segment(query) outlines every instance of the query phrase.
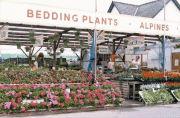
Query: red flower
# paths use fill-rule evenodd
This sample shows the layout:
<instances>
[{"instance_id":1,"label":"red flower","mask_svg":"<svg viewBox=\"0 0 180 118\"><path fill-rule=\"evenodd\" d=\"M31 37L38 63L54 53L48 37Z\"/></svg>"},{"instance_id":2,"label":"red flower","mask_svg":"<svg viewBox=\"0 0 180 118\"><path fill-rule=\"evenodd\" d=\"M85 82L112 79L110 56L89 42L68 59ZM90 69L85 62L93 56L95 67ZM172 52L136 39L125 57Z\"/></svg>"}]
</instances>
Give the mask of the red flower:
<instances>
[{"instance_id":1,"label":"red flower","mask_svg":"<svg viewBox=\"0 0 180 118\"><path fill-rule=\"evenodd\" d=\"M15 96L16 98L21 96L21 93L17 93Z\"/></svg>"},{"instance_id":2,"label":"red flower","mask_svg":"<svg viewBox=\"0 0 180 118\"><path fill-rule=\"evenodd\" d=\"M45 94L43 90L41 90L41 96L44 96Z\"/></svg>"},{"instance_id":3,"label":"red flower","mask_svg":"<svg viewBox=\"0 0 180 118\"><path fill-rule=\"evenodd\" d=\"M30 105L31 106L35 107L37 104L38 103L31 102Z\"/></svg>"},{"instance_id":4,"label":"red flower","mask_svg":"<svg viewBox=\"0 0 180 118\"><path fill-rule=\"evenodd\" d=\"M22 99L21 97L19 98L18 98L17 102L20 103Z\"/></svg>"},{"instance_id":5,"label":"red flower","mask_svg":"<svg viewBox=\"0 0 180 118\"><path fill-rule=\"evenodd\" d=\"M64 103L61 103L61 107L64 107Z\"/></svg>"},{"instance_id":6,"label":"red flower","mask_svg":"<svg viewBox=\"0 0 180 118\"><path fill-rule=\"evenodd\" d=\"M46 105L46 102L41 102L42 105Z\"/></svg>"}]
</instances>

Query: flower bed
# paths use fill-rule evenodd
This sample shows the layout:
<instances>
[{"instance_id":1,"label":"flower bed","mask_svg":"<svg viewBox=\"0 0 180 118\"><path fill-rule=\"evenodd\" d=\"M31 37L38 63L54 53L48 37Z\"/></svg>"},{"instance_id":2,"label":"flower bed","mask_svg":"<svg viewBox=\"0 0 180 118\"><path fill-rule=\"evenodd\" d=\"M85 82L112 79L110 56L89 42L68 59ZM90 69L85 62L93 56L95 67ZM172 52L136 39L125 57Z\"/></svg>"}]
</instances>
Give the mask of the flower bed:
<instances>
[{"instance_id":1,"label":"flower bed","mask_svg":"<svg viewBox=\"0 0 180 118\"><path fill-rule=\"evenodd\" d=\"M162 82L166 81L165 77L164 76L161 72L156 72L148 71L150 72L143 71L142 75L143 75L142 81L143 79L143 81L154 82Z\"/></svg>"},{"instance_id":2,"label":"flower bed","mask_svg":"<svg viewBox=\"0 0 180 118\"><path fill-rule=\"evenodd\" d=\"M172 72L166 72L167 80L173 82L180 82L180 73Z\"/></svg>"},{"instance_id":3,"label":"flower bed","mask_svg":"<svg viewBox=\"0 0 180 118\"><path fill-rule=\"evenodd\" d=\"M24 85L12 86L14 85L6 86L0 86L0 113L9 112L18 112L33 109L39 110L40 109L46 109L48 110L52 108L65 109L69 108L70 107L80 107L91 106L96 107L100 105L100 106L104 106L107 104L114 104L118 105L122 103L125 99L121 98L121 93L119 89L114 84L109 81L107 81L101 85L96 84L93 86L86 85L84 84L80 84L76 85L70 84L65 85L65 84L57 85L51 84L53 85ZM40 100L38 99L42 99L39 103L34 101ZM31 102L27 102L27 100L31 100ZM68 87L70 90L69 92L67 89Z\"/></svg>"},{"instance_id":4,"label":"flower bed","mask_svg":"<svg viewBox=\"0 0 180 118\"><path fill-rule=\"evenodd\" d=\"M11 69L10 71L4 71L0 72L0 84L41 84L62 83L85 83L89 82L88 74L81 70L82 71L74 71L76 70L68 71L49 71L46 69L38 69L33 71L32 72L30 68L22 68L16 71Z\"/></svg>"}]
</instances>

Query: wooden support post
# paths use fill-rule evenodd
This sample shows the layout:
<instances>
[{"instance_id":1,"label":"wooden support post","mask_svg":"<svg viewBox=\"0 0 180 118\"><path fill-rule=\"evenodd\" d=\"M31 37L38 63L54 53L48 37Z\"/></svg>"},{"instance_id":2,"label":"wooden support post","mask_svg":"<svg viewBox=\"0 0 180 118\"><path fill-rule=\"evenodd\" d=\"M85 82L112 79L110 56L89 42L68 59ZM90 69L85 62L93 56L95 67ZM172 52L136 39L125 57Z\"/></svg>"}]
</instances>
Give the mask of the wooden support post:
<instances>
[{"instance_id":1,"label":"wooden support post","mask_svg":"<svg viewBox=\"0 0 180 118\"><path fill-rule=\"evenodd\" d=\"M57 50L56 45L56 41L54 41L54 47L53 52L54 50L53 55L53 67L56 67L56 48Z\"/></svg>"},{"instance_id":2,"label":"wooden support post","mask_svg":"<svg viewBox=\"0 0 180 118\"><path fill-rule=\"evenodd\" d=\"M32 62L32 57L31 59L32 55L31 48L33 47L30 47L29 54L29 66L31 66Z\"/></svg>"},{"instance_id":3,"label":"wooden support post","mask_svg":"<svg viewBox=\"0 0 180 118\"><path fill-rule=\"evenodd\" d=\"M115 40L113 40L113 52L111 53L115 54Z\"/></svg>"}]
</instances>

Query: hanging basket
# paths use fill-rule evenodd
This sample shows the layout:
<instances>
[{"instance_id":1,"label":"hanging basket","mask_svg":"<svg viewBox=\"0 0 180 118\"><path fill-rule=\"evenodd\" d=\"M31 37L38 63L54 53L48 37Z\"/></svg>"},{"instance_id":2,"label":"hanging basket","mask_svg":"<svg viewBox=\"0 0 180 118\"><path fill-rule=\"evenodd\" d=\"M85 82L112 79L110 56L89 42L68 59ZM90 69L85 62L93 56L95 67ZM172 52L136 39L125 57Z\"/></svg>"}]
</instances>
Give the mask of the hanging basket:
<instances>
[{"instance_id":1,"label":"hanging basket","mask_svg":"<svg viewBox=\"0 0 180 118\"><path fill-rule=\"evenodd\" d=\"M33 33L35 32L31 31L29 33L29 38L30 40L34 39L35 34Z\"/></svg>"},{"instance_id":2,"label":"hanging basket","mask_svg":"<svg viewBox=\"0 0 180 118\"><path fill-rule=\"evenodd\" d=\"M37 40L32 39L31 42L31 44L35 44L35 41Z\"/></svg>"},{"instance_id":3,"label":"hanging basket","mask_svg":"<svg viewBox=\"0 0 180 118\"><path fill-rule=\"evenodd\" d=\"M64 48L61 48L60 51L62 54L64 52Z\"/></svg>"},{"instance_id":4,"label":"hanging basket","mask_svg":"<svg viewBox=\"0 0 180 118\"><path fill-rule=\"evenodd\" d=\"M53 36L50 36L49 39L50 42L53 42L54 40Z\"/></svg>"},{"instance_id":5,"label":"hanging basket","mask_svg":"<svg viewBox=\"0 0 180 118\"><path fill-rule=\"evenodd\" d=\"M63 39L63 41L64 45L68 45L69 40L67 39Z\"/></svg>"},{"instance_id":6,"label":"hanging basket","mask_svg":"<svg viewBox=\"0 0 180 118\"><path fill-rule=\"evenodd\" d=\"M21 49L21 44L19 43L17 43L17 49Z\"/></svg>"},{"instance_id":7,"label":"hanging basket","mask_svg":"<svg viewBox=\"0 0 180 118\"><path fill-rule=\"evenodd\" d=\"M59 40L59 36L57 35L54 36L54 41L58 41Z\"/></svg>"},{"instance_id":8,"label":"hanging basket","mask_svg":"<svg viewBox=\"0 0 180 118\"><path fill-rule=\"evenodd\" d=\"M78 51L77 48L71 48L71 49L73 52Z\"/></svg>"},{"instance_id":9,"label":"hanging basket","mask_svg":"<svg viewBox=\"0 0 180 118\"><path fill-rule=\"evenodd\" d=\"M79 40L80 31L79 33L79 31L75 33L75 39L78 40Z\"/></svg>"},{"instance_id":10,"label":"hanging basket","mask_svg":"<svg viewBox=\"0 0 180 118\"><path fill-rule=\"evenodd\" d=\"M84 41L82 40L80 40L80 46L82 47L84 45Z\"/></svg>"},{"instance_id":11,"label":"hanging basket","mask_svg":"<svg viewBox=\"0 0 180 118\"><path fill-rule=\"evenodd\" d=\"M26 52L29 52L30 48L26 48L26 50L25 48Z\"/></svg>"}]
</instances>

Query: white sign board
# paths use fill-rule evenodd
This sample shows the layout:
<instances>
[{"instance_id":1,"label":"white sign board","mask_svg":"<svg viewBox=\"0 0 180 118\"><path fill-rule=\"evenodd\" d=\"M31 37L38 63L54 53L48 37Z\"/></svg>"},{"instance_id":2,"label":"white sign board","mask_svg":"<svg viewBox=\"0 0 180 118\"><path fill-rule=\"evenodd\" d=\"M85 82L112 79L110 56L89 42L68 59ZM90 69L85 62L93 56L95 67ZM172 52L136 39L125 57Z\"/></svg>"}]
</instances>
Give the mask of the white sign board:
<instances>
[{"instance_id":1,"label":"white sign board","mask_svg":"<svg viewBox=\"0 0 180 118\"><path fill-rule=\"evenodd\" d=\"M175 60L175 66L178 66L179 61L178 63L178 61L180 60L176 59Z\"/></svg>"},{"instance_id":2,"label":"white sign board","mask_svg":"<svg viewBox=\"0 0 180 118\"><path fill-rule=\"evenodd\" d=\"M108 54L108 46L99 46L99 54Z\"/></svg>"},{"instance_id":3,"label":"white sign board","mask_svg":"<svg viewBox=\"0 0 180 118\"><path fill-rule=\"evenodd\" d=\"M34 45L33 46L33 47L42 46L43 46L43 35L38 35L40 36L35 36L36 40Z\"/></svg>"},{"instance_id":4,"label":"white sign board","mask_svg":"<svg viewBox=\"0 0 180 118\"><path fill-rule=\"evenodd\" d=\"M3 41L8 38L8 25L4 26L2 26L2 29L0 31L0 41Z\"/></svg>"},{"instance_id":5,"label":"white sign board","mask_svg":"<svg viewBox=\"0 0 180 118\"><path fill-rule=\"evenodd\" d=\"M172 22L160 20L156 20L152 18L146 18L134 16L118 14L106 13L102 13L91 11L87 11L71 9L62 8L54 6L29 3L15 1L5 0L0 0L0 22L20 23L24 24L41 25L45 26L70 27L74 27L80 29L80 28L87 29L93 29L109 31L123 32L132 33L137 33L153 35L161 35L166 34L166 36L180 37L180 23L176 22ZM10 8L14 8L15 5L17 7L14 9L8 9ZM96 28L95 26L96 23Z\"/></svg>"}]
</instances>

